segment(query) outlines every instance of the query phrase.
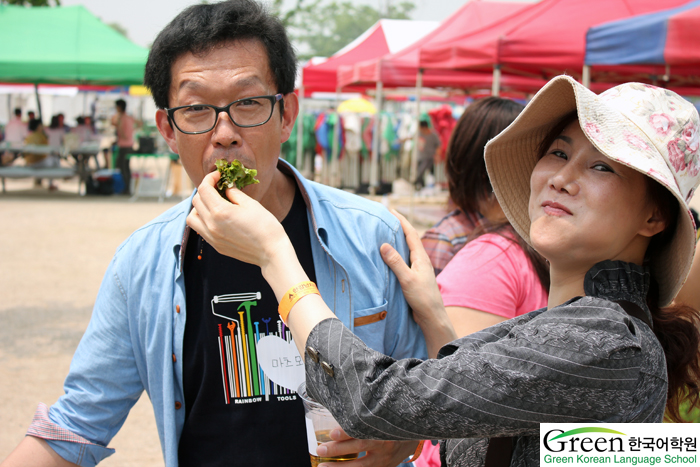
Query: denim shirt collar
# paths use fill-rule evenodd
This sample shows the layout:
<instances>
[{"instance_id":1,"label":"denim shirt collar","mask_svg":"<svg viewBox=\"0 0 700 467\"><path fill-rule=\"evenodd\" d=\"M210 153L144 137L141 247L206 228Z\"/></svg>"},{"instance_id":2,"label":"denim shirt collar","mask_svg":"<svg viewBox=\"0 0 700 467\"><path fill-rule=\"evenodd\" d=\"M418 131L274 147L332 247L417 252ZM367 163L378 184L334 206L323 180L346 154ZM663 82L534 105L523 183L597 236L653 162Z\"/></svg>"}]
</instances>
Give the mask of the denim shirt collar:
<instances>
[{"instance_id":1,"label":"denim shirt collar","mask_svg":"<svg viewBox=\"0 0 700 467\"><path fill-rule=\"evenodd\" d=\"M651 314L646 302L646 298L650 288L650 272L648 266L640 266L629 262L605 260L596 264L589 270L584 279L584 292L586 296L598 297L617 302L622 301L628 301L638 306L647 315L648 321L652 321Z\"/></svg>"}]
</instances>

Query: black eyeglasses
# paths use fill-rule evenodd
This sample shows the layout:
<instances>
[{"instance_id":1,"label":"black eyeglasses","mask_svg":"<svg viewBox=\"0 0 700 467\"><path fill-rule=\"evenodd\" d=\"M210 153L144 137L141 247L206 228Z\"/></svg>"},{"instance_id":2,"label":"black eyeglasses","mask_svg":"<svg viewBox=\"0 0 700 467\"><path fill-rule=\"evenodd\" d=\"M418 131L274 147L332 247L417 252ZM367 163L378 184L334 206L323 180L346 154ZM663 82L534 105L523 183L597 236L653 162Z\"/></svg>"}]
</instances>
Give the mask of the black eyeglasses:
<instances>
[{"instance_id":1,"label":"black eyeglasses","mask_svg":"<svg viewBox=\"0 0 700 467\"><path fill-rule=\"evenodd\" d=\"M268 122L272 115L275 103L284 99L282 94L258 96L245 98L234 101L223 107L218 107L213 105L197 104L165 109L169 118L181 133L190 134L202 134L210 131L216 126L220 112L226 112L236 126L246 128L259 126Z\"/></svg>"}]
</instances>

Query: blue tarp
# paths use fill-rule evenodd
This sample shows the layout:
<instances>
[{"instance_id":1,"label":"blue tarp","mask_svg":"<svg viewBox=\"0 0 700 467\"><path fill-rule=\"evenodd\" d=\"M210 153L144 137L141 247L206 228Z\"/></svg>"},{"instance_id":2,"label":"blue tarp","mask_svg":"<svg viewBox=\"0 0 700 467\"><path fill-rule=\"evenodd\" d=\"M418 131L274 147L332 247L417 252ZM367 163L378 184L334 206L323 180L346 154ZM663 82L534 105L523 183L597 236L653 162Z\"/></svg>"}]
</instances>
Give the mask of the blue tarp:
<instances>
[{"instance_id":1,"label":"blue tarp","mask_svg":"<svg viewBox=\"0 0 700 467\"><path fill-rule=\"evenodd\" d=\"M691 9L700 6L700 0L694 0L682 6L602 24L589 29L586 36L586 44L585 65L615 65L646 64L665 65L664 54L666 43L668 20L675 15Z\"/></svg>"}]
</instances>

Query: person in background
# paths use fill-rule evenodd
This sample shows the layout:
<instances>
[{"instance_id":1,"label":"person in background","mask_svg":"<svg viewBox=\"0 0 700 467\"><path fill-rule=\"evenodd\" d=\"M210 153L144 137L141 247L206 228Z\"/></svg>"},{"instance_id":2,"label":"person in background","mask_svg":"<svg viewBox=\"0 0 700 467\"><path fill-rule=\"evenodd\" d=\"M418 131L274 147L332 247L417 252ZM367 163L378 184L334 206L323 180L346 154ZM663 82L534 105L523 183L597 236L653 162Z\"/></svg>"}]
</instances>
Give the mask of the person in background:
<instances>
[{"instance_id":1,"label":"person in background","mask_svg":"<svg viewBox=\"0 0 700 467\"><path fill-rule=\"evenodd\" d=\"M5 127L4 138L4 142L14 145L22 145L28 134L28 124L22 120L22 113L21 108L14 108L14 116ZM14 161L16 157L15 153L9 151L5 151L0 159L1 165L10 165Z\"/></svg>"},{"instance_id":2,"label":"person in background","mask_svg":"<svg viewBox=\"0 0 700 467\"><path fill-rule=\"evenodd\" d=\"M129 162L129 155L133 152L134 136L134 119L126 113L127 104L122 98L115 102L116 113L111 117L111 124L115 127L117 152L116 164L116 168L120 170L125 188L123 194L129 195L131 188L131 174Z\"/></svg>"},{"instance_id":3,"label":"person in background","mask_svg":"<svg viewBox=\"0 0 700 467\"><path fill-rule=\"evenodd\" d=\"M37 119L29 120L28 128L29 132L22 143L29 145L48 145L49 143L44 127L41 121ZM26 154L24 158L27 164L33 166L45 160L47 156L44 154Z\"/></svg>"},{"instance_id":4,"label":"person in background","mask_svg":"<svg viewBox=\"0 0 700 467\"><path fill-rule=\"evenodd\" d=\"M5 127L5 136L4 141L15 144L22 144L29 133L28 124L22 120L22 112L20 108L14 108L14 116Z\"/></svg>"},{"instance_id":5,"label":"person in background","mask_svg":"<svg viewBox=\"0 0 700 467\"><path fill-rule=\"evenodd\" d=\"M36 118L35 113L35 112L30 110L27 114L28 120L28 122Z\"/></svg>"},{"instance_id":6,"label":"person in background","mask_svg":"<svg viewBox=\"0 0 700 467\"><path fill-rule=\"evenodd\" d=\"M84 143L93 140L94 134L91 125L88 121L90 117L78 116L76 120L77 124L71 131L73 133L77 135L80 143Z\"/></svg>"},{"instance_id":7,"label":"person in background","mask_svg":"<svg viewBox=\"0 0 700 467\"><path fill-rule=\"evenodd\" d=\"M29 133L23 142L27 145L48 145L49 141L45 132L42 122L38 119L33 119L28 124ZM25 162L28 167L41 168L57 167L59 163L58 157L53 154L43 154L25 153L24 158ZM40 178L35 178L34 183L34 187L42 187L42 182ZM56 190L57 186L50 180L48 190Z\"/></svg>"},{"instance_id":8,"label":"person in background","mask_svg":"<svg viewBox=\"0 0 700 467\"><path fill-rule=\"evenodd\" d=\"M60 123L60 118L58 115L54 115L51 120L50 126L44 130L48 139L48 144L51 146L59 147L63 145L63 140L66 133L65 129Z\"/></svg>"},{"instance_id":9,"label":"person in background","mask_svg":"<svg viewBox=\"0 0 700 467\"><path fill-rule=\"evenodd\" d=\"M423 187L425 174L432 171L434 166L434 162L441 145L438 135L431 129L428 121L422 118L419 123L418 150L418 165L416 178L413 183L417 190Z\"/></svg>"},{"instance_id":10,"label":"person in background","mask_svg":"<svg viewBox=\"0 0 700 467\"><path fill-rule=\"evenodd\" d=\"M495 206L493 194L484 163L484 148L487 142L508 126L523 109L522 105L511 100L495 97L487 97L471 104L461 116L452 134L446 153L445 171L447 176L450 202L458 207L425 232L422 242L432 262L436 276L440 273L448 263L466 243L470 233L478 227L486 225L488 221L481 211L487 209L494 210L501 221L502 213L498 214L499 208Z\"/></svg>"},{"instance_id":11,"label":"person in background","mask_svg":"<svg viewBox=\"0 0 700 467\"><path fill-rule=\"evenodd\" d=\"M63 113L59 113L58 115L57 113L59 128L63 129L64 133L67 133L71 131L71 127L66 124L65 121L65 116Z\"/></svg>"}]
</instances>

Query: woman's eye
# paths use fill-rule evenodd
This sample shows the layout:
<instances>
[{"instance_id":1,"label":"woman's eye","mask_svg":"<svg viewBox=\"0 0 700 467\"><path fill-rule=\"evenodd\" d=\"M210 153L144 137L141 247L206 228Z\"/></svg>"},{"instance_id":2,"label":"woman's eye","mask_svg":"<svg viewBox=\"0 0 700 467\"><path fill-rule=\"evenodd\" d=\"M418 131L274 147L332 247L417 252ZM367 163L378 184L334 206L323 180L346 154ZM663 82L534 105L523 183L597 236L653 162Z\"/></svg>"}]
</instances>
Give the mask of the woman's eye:
<instances>
[{"instance_id":1,"label":"woman's eye","mask_svg":"<svg viewBox=\"0 0 700 467\"><path fill-rule=\"evenodd\" d=\"M596 163L592 168L595 170L605 172L614 172L610 166L606 164L602 163Z\"/></svg>"},{"instance_id":2,"label":"woman's eye","mask_svg":"<svg viewBox=\"0 0 700 467\"><path fill-rule=\"evenodd\" d=\"M568 156L563 151L559 150L553 150L549 153L557 157L566 160L568 159Z\"/></svg>"}]
</instances>

